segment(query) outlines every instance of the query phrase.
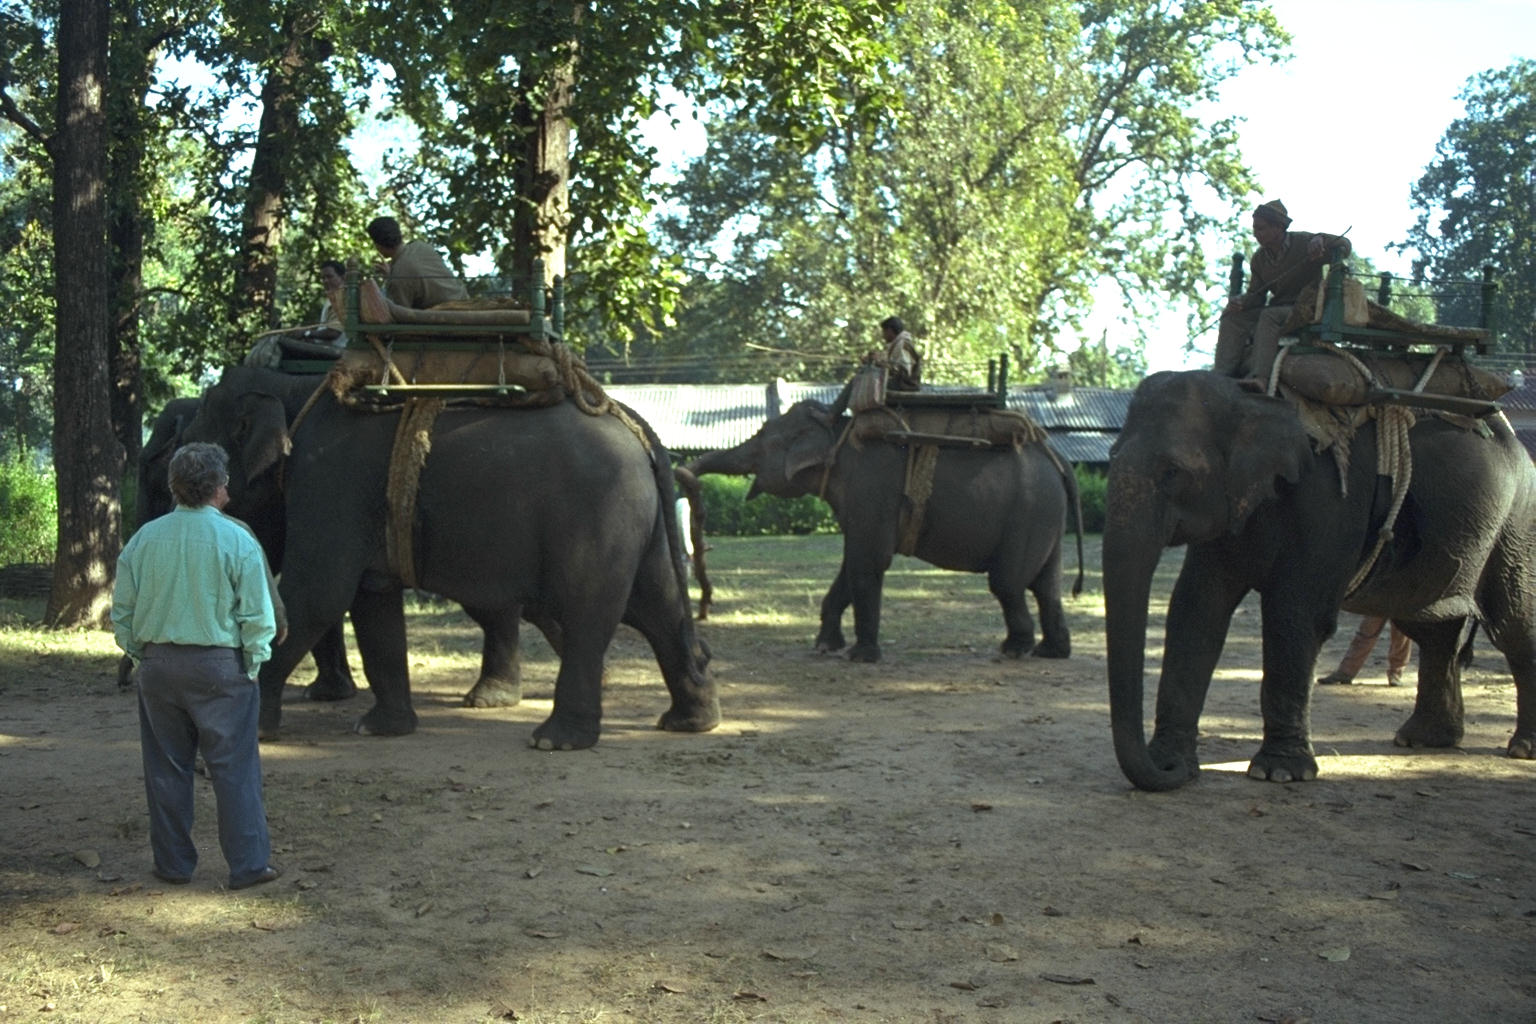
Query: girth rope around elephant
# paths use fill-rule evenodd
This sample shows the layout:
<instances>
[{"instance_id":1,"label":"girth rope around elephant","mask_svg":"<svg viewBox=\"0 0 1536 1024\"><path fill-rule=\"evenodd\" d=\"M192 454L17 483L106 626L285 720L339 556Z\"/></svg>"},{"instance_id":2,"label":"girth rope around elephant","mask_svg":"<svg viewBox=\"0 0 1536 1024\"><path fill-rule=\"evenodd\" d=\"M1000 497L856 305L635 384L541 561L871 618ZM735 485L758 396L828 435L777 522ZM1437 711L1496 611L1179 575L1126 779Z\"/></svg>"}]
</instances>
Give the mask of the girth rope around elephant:
<instances>
[{"instance_id":1,"label":"girth rope around elephant","mask_svg":"<svg viewBox=\"0 0 1536 1024\"><path fill-rule=\"evenodd\" d=\"M1358 590L1373 569L1382 552L1395 535L1394 528L1412 480L1412 455L1409 433L1417 418L1409 407L1376 403L1369 412L1376 421L1378 444L1378 474L1392 479L1392 500L1371 551L1352 577L1345 591L1346 596ZM1354 354L1332 345L1319 346L1337 354L1362 375L1368 385L1381 386L1374 372ZM1436 350L1411 390L1422 393L1447 351L1443 346ZM1266 393L1276 396L1282 365L1291 346L1282 346L1272 367Z\"/></svg>"},{"instance_id":2,"label":"girth rope around elephant","mask_svg":"<svg viewBox=\"0 0 1536 1024\"><path fill-rule=\"evenodd\" d=\"M431 432L436 419L449 402L441 398L423 399L411 397L399 409L400 415L388 467L386 545L389 566L407 588L416 588L413 536L420 475L431 449ZM581 361L567 346L529 338L524 343L534 354L549 357L557 367L561 388L579 410L590 416L613 415L640 441L645 452L654 459L655 454L647 434L623 407L612 401ZM355 408L357 404L348 400L356 381L339 363L327 374L288 425L283 444L284 455L290 454L296 429L325 391L332 390L339 402ZM377 337L369 334L368 340L386 366L393 384L408 384Z\"/></svg>"}]
</instances>

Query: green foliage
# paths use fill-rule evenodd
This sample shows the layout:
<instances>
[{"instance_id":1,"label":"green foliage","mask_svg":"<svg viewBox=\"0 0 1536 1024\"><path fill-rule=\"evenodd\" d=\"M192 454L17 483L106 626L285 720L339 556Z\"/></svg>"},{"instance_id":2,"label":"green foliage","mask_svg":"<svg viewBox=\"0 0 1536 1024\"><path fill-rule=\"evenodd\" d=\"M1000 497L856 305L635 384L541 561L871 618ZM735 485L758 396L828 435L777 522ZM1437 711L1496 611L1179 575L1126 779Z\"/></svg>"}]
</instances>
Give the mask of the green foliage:
<instances>
[{"instance_id":1,"label":"green foliage","mask_svg":"<svg viewBox=\"0 0 1536 1024\"><path fill-rule=\"evenodd\" d=\"M1466 284L1480 280L1484 264L1493 265L1499 285L1493 319L1504 351L1536 352L1536 61L1528 58L1472 78L1461 95L1467 115L1451 124L1438 145L1437 156L1411 191L1419 215L1404 247L1417 250L1416 275L1436 290L1459 287L1459 295L1440 301L1440 316L1445 323L1477 324L1479 290Z\"/></svg>"},{"instance_id":2,"label":"green foliage","mask_svg":"<svg viewBox=\"0 0 1536 1024\"><path fill-rule=\"evenodd\" d=\"M1079 464L1073 467L1078 486L1083 518L1083 532L1088 533L1102 533L1104 529L1106 504L1107 473ZM1068 529L1072 526L1069 520Z\"/></svg>"},{"instance_id":3,"label":"green foliage","mask_svg":"<svg viewBox=\"0 0 1536 1024\"><path fill-rule=\"evenodd\" d=\"M1252 184L1238 158L1235 122L1196 116L1243 62L1274 59L1286 38L1267 9L1233 0L1179 6L1144 0L1096 3L1062 0L912 0L885 22L878 43L895 57L884 83L896 96L874 120L855 116L859 89L843 90L843 115L819 142L786 135L756 110L734 105L711 109L710 149L681 180L669 235L693 271L718 283L688 292L699 305L680 314L680 332L713 344L728 335L844 368L872 345L873 324L891 312L902 316L925 348L925 377L937 381L965 379L993 353L1006 349L1020 380L1040 376L1054 360L1054 336L1088 314L1094 284L1112 278L1130 295L1161 301L1171 295L1200 299L1209 274L1196 238L1213 224L1192 199L1198 188L1221 201L1242 197ZM1116 352L1115 364L1132 371L1136 355Z\"/></svg>"},{"instance_id":4,"label":"green foliage","mask_svg":"<svg viewBox=\"0 0 1536 1024\"><path fill-rule=\"evenodd\" d=\"M829 506L812 495L789 499L762 494L748 501L746 495L750 485L750 479L711 474L700 478L706 513L705 535L742 536L835 533L840 530Z\"/></svg>"},{"instance_id":5,"label":"green foliage","mask_svg":"<svg viewBox=\"0 0 1536 1024\"><path fill-rule=\"evenodd\" d=\"M38 468L23 456L13 456L0 460L0 565L53 561L56 543L56 493L52 470Z\"/></svg>"}]
</instances>

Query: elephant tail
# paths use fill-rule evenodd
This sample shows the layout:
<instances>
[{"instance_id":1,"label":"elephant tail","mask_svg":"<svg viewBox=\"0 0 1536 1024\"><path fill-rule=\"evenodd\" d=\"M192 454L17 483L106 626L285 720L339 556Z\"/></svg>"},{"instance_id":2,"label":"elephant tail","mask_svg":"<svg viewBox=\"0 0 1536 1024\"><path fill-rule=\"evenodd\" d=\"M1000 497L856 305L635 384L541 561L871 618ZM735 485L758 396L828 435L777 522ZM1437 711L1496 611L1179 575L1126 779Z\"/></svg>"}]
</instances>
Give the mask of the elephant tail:
<instances>
[{"instance_id":1,"label":"elephant tail","mask_svg":"<svg viewBox=\"0 0 1536 1024\"><path fill-rule=\"evenodd\" d=\"M684 601L685 642L689 650L693 649L696 638L693 631L691 610L687 606L689 598L686 553L676 513L677 497L670 454L648 422L633 410L618 402L612 404L623 410L632 423L640 428L650 449L650 456L659 499L658 513L661 518L668 548L668 558Z\"/></svg>"},{"instance_id":2,"label":"elephant tail","mask_svg":"<svg viewBox=\"0 0 1536 1024\"><path fill-rule=\"evenodd\" d=\"M1084 588L1085 580L1084 533L1080 491L1073 467L1058 455L1048 441L1042 440L1042 444L1061 476L1067 497L1071 507L1076 536L1078 572L1072 590L1072 596L1079 596Z\"/></svg>"},{"instance_id":3,"label":"elephant tail","mask_svg":"<svg viewBox=\"0 0 1536 1024\"><path fill-rule=\"evenodd\" d=\"M712 601L712 584L707 573L706 555L707 545L705 538L706 510L700 482L697 476L684 466L676 466L674 470L674 477L686 498L690 512L689 519L690 553L695 577L699 583L700 593L697 616L699 620L706 620Z\"/></svg>"}]
</instances>

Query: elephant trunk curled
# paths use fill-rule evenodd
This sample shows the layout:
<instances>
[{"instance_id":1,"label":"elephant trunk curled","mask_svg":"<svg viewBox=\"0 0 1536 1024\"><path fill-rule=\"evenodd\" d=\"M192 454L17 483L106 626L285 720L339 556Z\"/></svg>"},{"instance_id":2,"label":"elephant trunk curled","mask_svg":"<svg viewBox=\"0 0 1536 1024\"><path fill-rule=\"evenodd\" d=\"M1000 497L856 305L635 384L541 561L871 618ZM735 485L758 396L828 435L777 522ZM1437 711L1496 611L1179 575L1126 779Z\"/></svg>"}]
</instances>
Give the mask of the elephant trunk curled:
<instances>
[{"instance_id":1,"label":"elephant trunk curled","mask_svg":"<svg viewBox=\"0 0 1536 1024\"><path fill-rule=\"evenodd\" d=\"M1158 764L1148 745L1144 733L1143 688L1148 611L1153 577L1168 539L1161 530L1151 481L1117 469L1112 462L1108 485L1103 552L1107 661L1113 744L1121 770L1137 788L1154 791L1177 789L1193 777L1186 763Z\"/></svg>"}]
</instances>

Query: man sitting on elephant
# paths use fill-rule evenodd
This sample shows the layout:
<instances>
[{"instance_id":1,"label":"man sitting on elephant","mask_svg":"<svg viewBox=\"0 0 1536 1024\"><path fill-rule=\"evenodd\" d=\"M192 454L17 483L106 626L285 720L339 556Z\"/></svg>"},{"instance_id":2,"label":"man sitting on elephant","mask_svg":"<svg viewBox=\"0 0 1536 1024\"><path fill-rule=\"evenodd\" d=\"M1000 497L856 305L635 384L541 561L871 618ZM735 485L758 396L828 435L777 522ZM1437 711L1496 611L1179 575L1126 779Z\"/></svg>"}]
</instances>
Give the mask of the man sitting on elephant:
<instances>
[{"instance_id":1,"label":"man sitting on elephant","mask_svg":"<svg viewBox=\"0 0 1536 1024\"><path fill-rule=\"evenodd\" d=\"M366 229L377 251L391 261L384 289L388 298L399 305L415 308L428 308L445 302L468 299L465 285L452 272L435 249L424 241L404 242L401 228L397 220L391 217L378 217L369 223Z\"/></svg>"},{"instance_id":2,"label":"man sitting on elephant","mask_svg":"<svg viewBox=\"0 0 1536 1024\"><path fill-rule=\"evenodd\" d=\"M1222 315L1212 369L1227 376L1267 379L1278 351L1280 332L1302 290L1321 282L1323 261L1330 250L1341 247L1343 256L1349 256L1352 244L1343 236L1288 230L1291 220L1283 203L1277 199L1259 205L1252 214L1252 232L1260 247L1251 258L1248 289L1230 300Z\"/></svg>"}]
</instances>

